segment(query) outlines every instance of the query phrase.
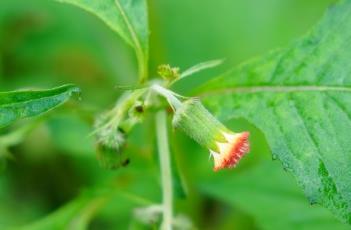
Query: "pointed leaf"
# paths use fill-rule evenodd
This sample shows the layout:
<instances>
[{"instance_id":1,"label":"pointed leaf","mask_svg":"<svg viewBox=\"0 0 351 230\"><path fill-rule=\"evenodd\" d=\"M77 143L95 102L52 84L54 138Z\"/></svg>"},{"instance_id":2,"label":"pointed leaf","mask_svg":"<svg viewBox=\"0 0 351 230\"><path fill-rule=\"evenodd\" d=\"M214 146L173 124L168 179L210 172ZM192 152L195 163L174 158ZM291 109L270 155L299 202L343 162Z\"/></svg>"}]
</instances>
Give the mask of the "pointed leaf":
<instances>
[{"instance_id":1,"label":"pointed leaf","mask_svg":"<svg viewBox=\"0 0 351 230\"><path fill-rule=\"evenodd\" d=\"M222 59L218 59L216 60L212 60L204 62L197 64L196 65L189 68L182 72L180 78L184 78L189 76L206 69L213 68L223 63L223 61Z\"/></svg>"},{"instance_id":2,"label":"pointed leaf","mask_svg":"<svg viewBox=\"0 0 351 230\"><path fill-rule=\"evenodd\" d=\"M9 125L14 122L20 119L36 116L48 111L62 104L68 100L73 94L77 94L81 91L76 86L72 85L66 85L48 90L34 91L24 91L0 92L0 128Z\"/></svg>"}]
</instances>

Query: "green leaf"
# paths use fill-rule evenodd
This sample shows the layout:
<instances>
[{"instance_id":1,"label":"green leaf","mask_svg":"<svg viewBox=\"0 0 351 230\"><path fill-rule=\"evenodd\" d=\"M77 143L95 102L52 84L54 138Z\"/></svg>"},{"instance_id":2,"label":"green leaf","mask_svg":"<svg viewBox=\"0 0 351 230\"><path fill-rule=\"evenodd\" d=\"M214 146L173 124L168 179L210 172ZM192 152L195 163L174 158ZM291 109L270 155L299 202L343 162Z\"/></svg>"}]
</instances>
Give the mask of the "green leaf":
<instances>
[{"instance_id":1,"label":"green leaf","mask_svg":"<svg viewBox=\"0 0 351 230\"><path fill-rule=\"evenodd\" d=\"M221 59L215 59L217 60L212 60L204 62L199 63L187 69L181 73L180 78L184 78L192 75L203 70L205 70L211 68L217 67L217 66L222 64L223 62L223 60Z\"/></svg>"},{"instance_id":2,"label":"green leaf","mask_svg":"<svg viewBox=\"0 0 351 230\"><path fill-rule=\"evenodd\" d=\"M0 128L9 125L14 122L20 119L36 116L48 111L62 104L68 100L73 94L80 94L80 89L73 85L66 85L48 90L34 91L35 90L24 91L0 92Z\"/></svg>"},{"instance_id":3,"label":"green leaf","mask_svg":"<svg viewBox=\"0 0 351 230\"><path fill-rule=\"evenodd\" d=\"M68 3L75 5L97 16L104 22L114 31L118 34L131 46L135 49L137 59L139 67L140 80L145 81L147 74L148 50L148 43L149 35L148 24L147 7L146 0L106 0L102 1L92 0L56 0L56 1Z\"/></svg>"},{"instance_id":4,"label":"green leaf","mask_svg":"<svg viewBox=\"0 0 351 230\"><path fill-rule=\"evenodd\" d=\"M347 0L332 7L317 27L309 34L284 50L273 52L264 57L242 65L235 69L213 80L202 87L204 102L222 119L230 119L234 117L243 117L263 131L268 141L274 157L278 157L282 162L284 167L295 175L306 195L312 203L319 203L328 208L343 221L351 223L351 140L350 136L351 122L351 1Z\"/></svg>"},{"instance_id":5,"label":"green leaf","mask_svg":"<svg viewBox=\"0 0 351 230\"><path fill-rule=\"evenodd\" d=\"M277 162L271 162L263 162L256 166L238 174L229 173L218 175L215 174L212 178L208 178L200 182L199 186L201 191L225 203L239 208L252 216L260 229L279 230L283 229L287 230L306 229L310 230L349 229L348 225L340 223L332 214L318 205L311 206L303 194L296 185L292 177L281 169Z\"/></svg>"},{"instance_id":6,"label":"green leaf","mask_svg":"<svg viewBox=\"0 0 351 230\"><path fill-rule=\"evenodd\" d=\"M193 66L192 66L181 73L179 77L176 78L169 84L172 85L189 77L197 73L207 69L214 68L222 64L225 61L222 59L215 59L217 60L212 60L199 63Z\"/></svg>"}]
</instances>

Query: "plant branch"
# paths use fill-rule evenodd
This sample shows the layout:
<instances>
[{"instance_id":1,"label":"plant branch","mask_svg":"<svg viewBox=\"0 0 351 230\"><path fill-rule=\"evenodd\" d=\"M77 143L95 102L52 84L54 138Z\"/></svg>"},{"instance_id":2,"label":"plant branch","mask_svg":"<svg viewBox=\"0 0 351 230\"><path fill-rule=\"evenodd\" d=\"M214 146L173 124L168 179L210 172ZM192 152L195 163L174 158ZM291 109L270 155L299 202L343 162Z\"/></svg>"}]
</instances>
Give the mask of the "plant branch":
<instances>
[{"instance_id":1,"label":"plant branch","mask_svg":"<svg viewBox=\"0 0 351 230\"><path fill-rule=\"evenodd\" d=\"M171 230L172 228L173 209L172 204L173 195L172 194L172 180L170 158L170 153L168 139L167 130L167 126L166 111L162 110L156 113L156 119L157 144L158 148L159 156L162 188L163 202L163 220L161 226L161 230Z\"/></svg>"}]
</instances>

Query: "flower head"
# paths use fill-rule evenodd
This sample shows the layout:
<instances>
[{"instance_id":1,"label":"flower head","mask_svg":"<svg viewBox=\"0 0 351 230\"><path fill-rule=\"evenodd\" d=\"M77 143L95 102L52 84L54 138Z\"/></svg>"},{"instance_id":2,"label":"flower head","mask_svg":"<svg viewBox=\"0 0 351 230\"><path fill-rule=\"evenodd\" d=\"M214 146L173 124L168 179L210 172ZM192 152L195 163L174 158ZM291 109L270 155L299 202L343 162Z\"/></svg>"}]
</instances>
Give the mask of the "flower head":
<instances>
[{"instance_id":1,"label":"flower head","mask_svg":"<svg viewBox=\"0 0 351 230\"><path fill-rule=\"evenodd\" d=\"M238 162L250 149L248 140L249 132L235 133L225 133L224 131L223 135L225 136L226 140L225 142L217 142L217 145L220 152L216 152L210 149L210 154L214 159L214 170L217 171L221 169L235 167Z\"/></svg>"},{"instance_id":2,"label":"flower head","mask_svg":"<svg viewBox=\"0 0 351 230\"><path fill-rule=\"evenodd\" d=\"M212 156L214 160L214 171L217 171L221 169L235 167L240 159L249 151L249 141L248 143L249 132L236 133L231 131L220 122L204 107L198 99L193 98L183 102L181 106L176 111L173 120L173 126L183 131L201 145L209 149L210 153L210 157Z\"/></svg>"}]
</instances>

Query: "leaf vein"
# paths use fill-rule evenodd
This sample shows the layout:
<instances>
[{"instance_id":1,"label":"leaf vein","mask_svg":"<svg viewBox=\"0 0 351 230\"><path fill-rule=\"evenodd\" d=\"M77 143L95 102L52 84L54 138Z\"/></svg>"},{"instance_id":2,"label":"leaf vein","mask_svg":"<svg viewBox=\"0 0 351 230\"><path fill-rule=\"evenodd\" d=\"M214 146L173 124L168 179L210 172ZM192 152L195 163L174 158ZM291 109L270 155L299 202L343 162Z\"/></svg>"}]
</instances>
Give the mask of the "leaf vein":
<instances>
[{"instance_id":1,"label":"leaf vein","mask_svg":"<svg viewBox=\"0 0 351 230\"><path fill-rule=\"evenodd\" d=\"M333 91L338 92L350 92L351 94L351 86L323 86L311 85L308 85L304 86L242 86L227 88L217 89L209 91L199 94L200 97L213 96L211 95L222 94L244 94L244 93L248 94L252 94L265 92L274 93L284 93L307 92L329 92Z\"/></svg>"}]
</instances>

